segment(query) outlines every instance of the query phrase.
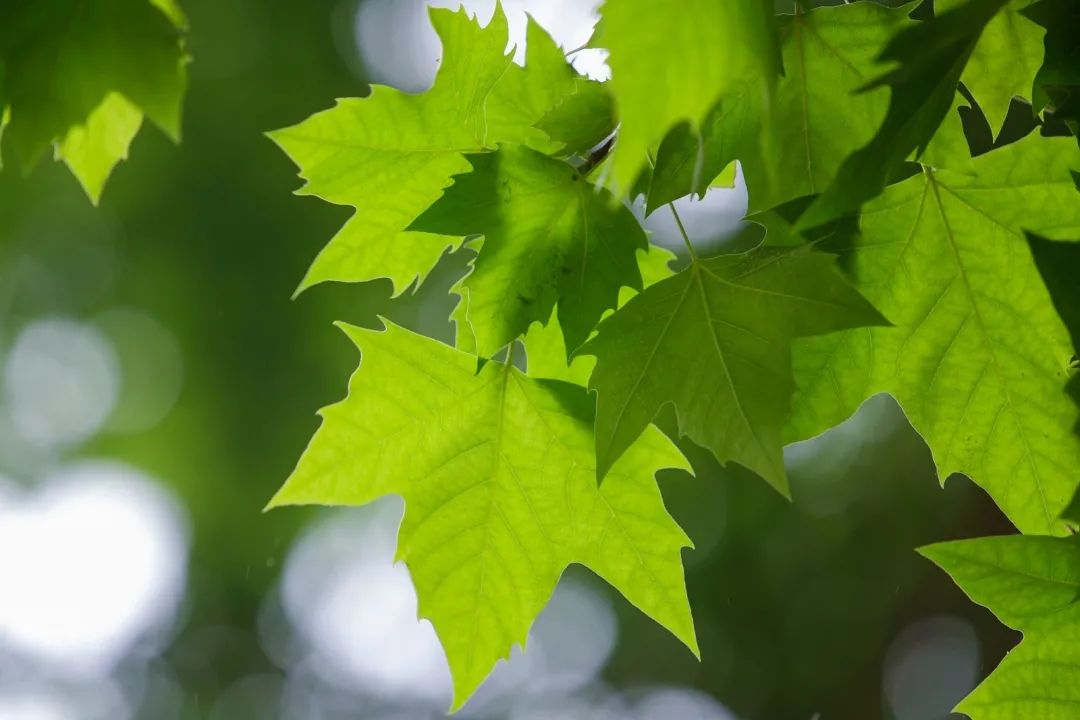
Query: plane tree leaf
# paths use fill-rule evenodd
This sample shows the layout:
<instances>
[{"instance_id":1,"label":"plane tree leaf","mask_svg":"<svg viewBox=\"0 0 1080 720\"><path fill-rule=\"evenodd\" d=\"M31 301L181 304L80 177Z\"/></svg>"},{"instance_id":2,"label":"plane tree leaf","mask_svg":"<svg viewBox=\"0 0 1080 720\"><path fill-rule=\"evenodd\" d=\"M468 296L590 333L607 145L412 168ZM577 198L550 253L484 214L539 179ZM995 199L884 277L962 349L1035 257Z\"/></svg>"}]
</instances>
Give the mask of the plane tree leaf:
<instances>
[{"instance_id":1,"label":"plane tree leaf","mask_svg":"<svg viewBox=\"0 0 1080 720\"><path fill-rule=\"evenodd\" d=\"M604 0L591 46L608 49L613 80L602 84L577 75L553 40L530 19L524 66L507 55L508 23L500 5L485 28L463 12L432 12L446 55L431 89L415 96L381 86L272 136L300 166L306 192L357 211L319 256L301 287L325 280L391 279L396 294L421 282L446 252L467 249L469 264L453 286L456 348L388 324L383 332L344 327L363 355L346 399L321 411L323 422L273 504L364 504L391 493L406 499L398 546L452 668L455 710L526 635L569 563L590 567L697 652L680 555L690 542L666 511L654 477L660 468L686 468L686 460L652 424L670 403L679 434L788 493L782 445L819 434L842 422L873 394L891 393L931 449L940 476L967 473L1029 537L932 546L925 552L1027 639L960 708L977 720L1074 717L1080 682L1078 541L1053 538L1080 524L1080 382L1077 378L1077 251L1080 247L1080 149L1060 122L1076 131L1071 0L939 0L935 3L738 0ZM683 197L732 184L740 168L749 194L749 220L765 227L765 242L746 252L701 259L676 214L690 260L674 273L671 253L650 246L636 212L642 194L645 214ZM61 144L67 161L94 164L94 142L124 149L133 128L120 103ZM11 114L0 83L0 127ZM1037 119L1014 99L1031 97Z\"/></svg>"},{"instance_id":2,"label":"plane tree leaf","mask_svg":"<svg viewBox=\"0 0 1080 720\"><path fill-rule=\"evenodd\" d=\"M526 353L528 374L533 377L561 380L585 386L595 366L595 358L588 355L569 355L557 316L548 322L544 325L538 322L531 325L522 340ZM644 287L648 287L675 274L670 266L675 257L672 252L656 245L650 245L647 251L638 250L638 264ZM619 294L619 306L624 305L637 292L629 287L622 287Z\"/></svg>"},{"instance_id":3,"label":"plane tree leaf","mask_svg":"<svg viewBox=\"0 0 1080 720\"><path fill-rule=\"evenodd\" d=\"M652 421L665 404L674 404L681 433L712 451L721 462L734 461L754 471L785 495L789 491L783 464L781 433L788 414L793 387L790 343L797 337L882 322L881 316L838 274L831 256L805 248L757 248L746 253L693 261L687 269L646 289L601 323L598 333L580 352L597 357L589 387L597 392L596 454L601 478Z\"/></svg>"},{"instance_id":4,"label":"plane tree leaf","mask_svg":"<svg viewBox=\"0 0 1080 720\"><path fill-rule=\"evenodd\" d=\"M844 420L869 396L885 391L896 397L914 427L927 440L942 478L961 472L986 489L1021 531L1049 534L1061 531L1057 518L1077 486L1076 468L1080 466L1080 439L1072 432L1079 411L1063 390L1073 346L1031 256L1024 229L1062 240L1080 238L1080 199L1071 170L1080 166L1080 154L1071 139L1032 136L974 159L972 173L929 169L893 186L863 208L856 232L829 241L858 289L894 324L798 342L794 355L798 389L789 440L811 437ZM776 214L762 222L777 232Z\"/></svg>"},{"instance_id":5,"label":"plane tree leaf","mask_svg":"<svg viewBox=\"0 0 1080 720\"><path fill-rule=\"evenodd\" d=\"M696 128L685 122L677 125L665 136L658 149L654 166L640 180L642 193L646 194L646 215L673 201L691 194L703 197L713 182L728 168L732 169L732 182L735 156L744 157L736 149L757 142L756 132L752 128L755 118L748 112L750 103L733 90L727 96L727 100L713 108Z\"/></svg>"},{"instance_id":6,"label":"plane tree leaf","mask_svg":"<svg viewBox=\"0 0 1080 720\"><path fill-rule=\"evenodd\" d=\"M1031 100L1032 81L1043 61L1043 41L1044 29L1020 12L1034 0L1010 0L986 26L963 71L961 79L978 102L995 134L1002 128L1013 97ZM960 6L964 0L935 0L935 12L945 12Z\"/></svg>"},{"instance_id":7,"label":"plane tree leaf","mask_svg":"<svg viewBox=\"0 0 1080 720\"><path fill-rule=\"evenodd\" d=\"M446 251L458 247L448 236L406 230L414 220L439 198L454 176L472 169L464 154L493 149L497 142L518 142L553 151L558 146L534 125L565 94L576 88L576 76L550 37L530 20L525 68L513 64L507 52L508 24L500 5L486 28L469 18L465 11L431 10L431 19L443 44L444 58L431 90L415 95L376 85L368 97L339 100L335 107L314 115L295 126L273 132L270 136L293 159L306 183L299 192L358 209L318 256L300 285L300 290L328 280L358 282L387 277L398 295L415 282L422 282Z\"/></svg>"},{"instance_id":8,"label":"plane tree leaf","mask_svg":"<svg viewBox=\"0 0 1080 720\"><path fill-rule=\"evenodd\" d=\"M973 720L1025 720L1032 718L1066 720L1080 716L1080 606L1080 543L1077 539L1030 536L1001 536L943 543L922 548L920 552L941 567L973 601L988 608L1001 622L1023 633L1023 641L1009 653L988 678L955 708Z\"/></svg>"},{"instance_id":9,"label":"plane tree leaf","mask_svg":"<svg viewBox=\"0 0 1080 720\"><path fill-rule=\"evenodd\" d=\"M866 86L867 90L883 86L890 87L891 95L885 118L871 140L846 158L837 170L834 178L800 220L802 228L823 224L855 209L881 192L888 182L895 179L903 164L913 153L917 156L923 152L953 104L958 82L984 29L1004 6L1008 0L968 0L963 4L925 21L903 28L893 36L878 57L879 62L893 64L894 68Z\"/></svg>"},{"instance_id":10,"label":"plane tree leaf","mask_svg":"<svg viewBox=\"0 0 1080 720\"><path fill-rule=\"evenodd\" d=\"M459 294L468 295L464 318L475 338L475 351L481 356L490 356L527 330L532 321L547 321L555 304L567 347L573 351L584 342L605 311L615 307L621 286L642 287L635 252L647 246L645 233L628 208L614 202L609 193L595 188L565 163L521 146L503 145L498 152L469 156L473 171L458 176L440 199L411 226L411 230L457 236L480 235L484 236L470 273L460 283Z\"/></svg>"},{"instance_id":11,"label":"plane tree leaf","mask_svg":"<svg viewBox=\"0 0 1080 720\"><path fill-rule=\"evenodd\" d=\"M893 35L917 25L908 17L913 5L890 8L873 3L860 2L786 15L779 26L785 73L774 94L775 130L774 152L768 156L752 147L740 148L753 210L771 208L793 198L819 193L829 186L851 149L870 142L886 115L889 92L883 87L866 88L878 71L874 61Z\"/></svg>"},{"instance_id":12,"label":"plane tree leaf","mask_svg":"<svg viewBox=\"0 0 1080 720\"><path fill-rule=\"evenodd\" d=\"M890 96L885 87L865 87L876 77L875 59L895 33L918 25L909 16L915 3L892 8L867 1L820 8L779 17L778 28L785 74L778 82L771 98L772 122L768 125L771 143L763 143L760 134L764 111L759 95L747 84L730 90L699 126L698 132L685 122L671 130L658 148L654 170L647 182L647 213L688 194L702 195L713 178L733 161L739 159L748 191L750 212L761 212L800 197L825 191L854 147L868 144L886 116ZM967 102L955 92L952 115L933 136L925 153L927 163L957 169L970 162L970 154L956 110Z\"/></svg>"},{"instance_id":13,"label":"plane tree leaf","mask_svg":"<svg viewBox=\"0 0 1080 720\"><path fill-rule=\"evenodd\" d=\"M1076 40L1075 28L1080 25L1080 5L1070 0L1039 0L1023 8L1021 13L1045 29L1043 63L1036 74L1033 95L1033 106L1038 112L1048 108L1052 117L1064 123L1074 135L1080 139L1080 44Z\"/></svg>"},{"instance_id":14,"label":"plane tree leaf","mask_svg":"<svg viewBox=\"0 0 1080 720\"><path fill-rule=\"evenodd\" d=\"M570 384L529 379L511 365L490 361L477 374L475 357L388 323L385 332L342 326L362 352L362 364L350 382L348 398L321 411L323 423L271 506L302 504L366 504L391 493L404 497L406 509L399 533L397 555L409 569L418 594L420 614L432 622L446 652L454 682L453 709L458 709L514 644L524 644L529 627L548 600L563 570L571 563L584 564L621 591L627 599L672 632L696 654L697 645L684 583L680 551L691 543L666 511L653 474L661 468L687 468L684 458L667 438L653 428L632 445L601 488L595 478L592 401L586 391Z\"/></svg>"},{"instance_id":15,"label":"plane tree leaf","mask_svg":"<svg viewBox=\"0 0 1080 720\"><path fill-rule=\"evenodd\" d=\"M1033 258L1050 294L1051 298L1071 337L1074 353L1069 366L1069 378L1065 387L1076 403L1080 404L1080 336L1080 239L1069 242L1055 241L1027 232L1027 237ZM1080 529L1080 487L1062 516L1074 530ZM1080 419L1073 430L1080 435Z\"/></svg>"},{"instance_id":16,"label":"plane tree leaf","mask_svg":"<svg viewBox=\"0 0 1080 720\"><path fill-rule=\"evenodd\" d=\"M649 152L655 149L673 126L685 121L697 129L724 93L751 77L756 92L766 95L777 70L774 30L771 26L772 3L761 0L688 0L674 4L649 0L606 0L601 8L601 18L592 45L608 49L612 77L610 83L620 123L619 140L614 148L609 181L619 194L628 195L646 164Z\"/></svg>"},{"instance_id":17,"label":"plane tree leaf","mask_svg":"<svg viewBox=\"0 0 1080 720\"><path fill-rule=\"evenodd\" d=\"M95 205L114 166L127 157L128 149L145 115L174 141L179 139L181 104L186 85L186 56L183 49L184 18L177 5L145 0L39 0L35 2L9 2L0 7L0 111L7 115L1 150L22 169L28 172L50 148L67 164Z\"/></svg>"},{"instance_id":18,"label":"plane tree leaf","mask_svg":"<svg viewBox=\"0 0 1080 720\"><path fill-rule=\"evenodd\" d=\"M616 125L613 100L605 83L579 78L574 92L566 96L546 113L536 125L553 140L562 144L562 155L583 155L615 131Z\"/></svg>"}]
</instances>

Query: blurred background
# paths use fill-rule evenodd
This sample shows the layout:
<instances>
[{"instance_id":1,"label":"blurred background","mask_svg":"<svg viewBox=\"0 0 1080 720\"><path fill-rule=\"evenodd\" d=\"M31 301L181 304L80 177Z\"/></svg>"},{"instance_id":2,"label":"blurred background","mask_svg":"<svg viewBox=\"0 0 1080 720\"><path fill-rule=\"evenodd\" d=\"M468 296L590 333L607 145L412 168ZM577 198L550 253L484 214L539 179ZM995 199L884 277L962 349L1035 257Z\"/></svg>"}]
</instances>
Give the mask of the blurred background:
<instances>
[{"instance_id":1,"label":"blurred background","mask_svg":"<svg viewBox=\"0 0 1080 720\"><path fill-rule=\"evenodd\" d=\"M440 338L450 339L448 290L464 260L450 257L418 293L390 302L388 284L320 286L289 300L307 265L352 211L290 194L300 183L290 162L263 135L381 82L419 92L431 82L440 52L422 0L187 0L192 62L181 146L146 127L94 210L67 169L46 161L26 178L6 167L0 175L0 720L263 720L408 720L443 717L450 698L448 670L430 625L419 622L408 572L391 562L401 503L393 499L355 510L261 509L289 472L316 426L315 409L341 397L358 357L331 320L376 326L376 313ZM989 500L964 477L938 487L928 452L889 398L872 398L852 420L823 437L788 449L794 505L747 472L719 467L705 452L686 446L699 477L672 472L660 478L669 507L698 546L684 555L703 656L702 663L588 572L570 571L535 627L527 650L503 663L460 718L652 720L938 720L992 668L1017 637L964 599L947 578L912 550L927 542L1010 531ZM528 10L568 49L589 39L597 3L584 0L505 0L518 37ZM692 237L719 248L738 233L746 195L739 186L681 206ZM648 221L657 243L677 245L666 212ZM581 72L604 76L603 56L590 50L574 56ZM492 2L468 2L486 19Z\"/></svg>"}]
</instances>

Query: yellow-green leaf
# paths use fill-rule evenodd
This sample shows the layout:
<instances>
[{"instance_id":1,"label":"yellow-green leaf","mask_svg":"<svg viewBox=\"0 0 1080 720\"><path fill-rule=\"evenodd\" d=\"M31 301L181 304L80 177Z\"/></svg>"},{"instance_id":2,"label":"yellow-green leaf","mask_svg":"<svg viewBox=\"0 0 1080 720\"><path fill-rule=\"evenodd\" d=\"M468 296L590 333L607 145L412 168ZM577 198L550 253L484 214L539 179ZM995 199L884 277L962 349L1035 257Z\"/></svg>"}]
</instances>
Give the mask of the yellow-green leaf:
<instances>
[{"instance_id":1,"label":"yellow-green leaf","mask_svg":"<svg viewBox=\"0 0 1080 720\"><path fill-rule=\"evenodd\" d=\"M490 361L477 374L475 357L389 324L384 332L343 327L362 352L362 364L351 380L347 399L322 410L323 422L292 475L270 504L364 504L392 493L404 497L406 508L398 539L398 557L408 566L418 593L420 615L431 620L446 652L454 682L453 709L459 708L512 646L524 643L529 627L548 600L562 572L571 562L585 565L620 590L636 606L670 630L696 654L697 645L684 583L681 552L690 542L666 511L653 474L661 468L687 468L685 460L668 439L653 428L632 445L601 488L595 478L592 399L584 389L569 384L529 379L512 366Z\"/></svg>"}]
</instances>

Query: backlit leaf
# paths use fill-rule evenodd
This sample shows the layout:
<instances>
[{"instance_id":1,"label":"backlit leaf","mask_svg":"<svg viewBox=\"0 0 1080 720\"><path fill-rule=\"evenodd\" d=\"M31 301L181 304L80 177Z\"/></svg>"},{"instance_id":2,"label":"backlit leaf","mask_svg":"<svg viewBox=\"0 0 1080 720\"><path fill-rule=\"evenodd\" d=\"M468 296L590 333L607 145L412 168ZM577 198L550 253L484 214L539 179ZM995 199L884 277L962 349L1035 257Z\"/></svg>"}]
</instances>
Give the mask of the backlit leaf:
<instances>
[{"instance_id":1,"label":"backlit leaf","mask_svg":"<svg viewBox=\"0 0 1080 720\"><path fill-rule=\"evenodd\" d=\"M1057 519L1077 485L1076 467L1080 467L1080 441L1072 431L1080 414L1063 390L1073 345L1031 257L1024 229L1065 240L1080 237L1080 199L1071 170L1080 166L1080 155L1071 139L1032 137L974 159L974 174L930 169L893 186L863 209L857 234L834 238L831 244L856 286L894 324L799 342L795 364L799 387L789 439L809 438L839 423L874 393L889 392L897 398L916 430L928 441L942 480L959 471L984 487L1021 531L1049 534L1062 531Z\"/></svg>"},{"instance_id":2,"label":"backlit leaf","mask_svg":"<svg viewBox=\"0 0 1080 720\"><path fill-rule=\"evenodd\" d=\"M321 411L323 422L288 481L270 504L366 504L391 493L404 497L406 509L398 537L398 558L408 566L417 591L420 615L431 620L447 654L454 682L454 710L462 705L500 659L525 641L530 625L547 602L566 566L582 563L616 587L636 606L670 630L696 654L697 646L684 583L680 551L691 543L666 511L653 474L661 468L686 468L686 463L672 443L654 428L641 437L598 488L594 461L592 400L585 390L569 384L530 379L511 366L488 361L477 374L475 357L390 324L384 332L343 327L362 352L362 364L350 382L348 398Z\"/></svg>"},{"instance_id":3,"label":"backlit leaf","mask_svg":"<svg viewBox=\"0 0 1080 720\"><path fill-rule=\"evenodd\" d=\"M946 571L973 601L988 608L1006 625L1023 633L1024 639L955 710L975 720L1069 720L1080 716L1080 597L1080 543L1074 538L1003 536L943 543L926 547L920 551Z\"/></svg>"},{"instance_id":4,"label":"backlit leaf","mask_svg":"<svg viewBox=\"0 0 1080 720\"><path fill-rule=\"evenodd\" d=\"M601 477L644 431L664 405L674 403L681 433L712 451L721 462L734 461L754 471L783 493L789 492L782 459L781 433L788 415L793 387L790 345L798 337L880 322L882 317L837 274L832 257L802 247L781 249L765 248L693 262L689 268L644 290L602 323L598 334L580 352L596 356L597 365L589 383L597 395L596 463Z\"/></svg>"}]
</instances>

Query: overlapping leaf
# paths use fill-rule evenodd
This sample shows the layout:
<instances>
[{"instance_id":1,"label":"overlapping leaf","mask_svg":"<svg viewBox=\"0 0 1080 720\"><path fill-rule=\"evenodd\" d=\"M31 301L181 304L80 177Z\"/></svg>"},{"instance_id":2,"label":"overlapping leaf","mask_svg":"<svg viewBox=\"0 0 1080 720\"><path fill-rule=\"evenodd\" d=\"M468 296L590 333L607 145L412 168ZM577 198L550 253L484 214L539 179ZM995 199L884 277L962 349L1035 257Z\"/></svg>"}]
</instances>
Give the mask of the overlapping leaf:
<instances>
[{"instance_id":1,"label":"overlapping leaf","mask_svg":"<svg viewBox=\"0 0 1080 720\"><path fill-rule=\"evenodd\" d=\"M715 107L696 127L684 122L676 126L665 136L658 149L654 166L639 179L638 189L646 195L646 213L650 214L659 208L677 199L692 194L702 197L719 175L729 168L734 171L734 159L747 157L739 148L754 148L755 154L760 152L756 124L759 120L756 110L761 105L746 98L753 91L749 85L728 92L725 101Z\"/></svg>"},{"instance_id":2,"label":"overlapping leaf","mask_svg":"<svg viewBox=\"0 0 1080 720\"><path fill-rule=\"evenodd\" d=\"M1053 117L1065 124L1080 142L1080 45L1077 41L1075 29L1080 23L1080 5L1070 0L1039 0L1023 8L1023 14L1046 30L1044 42L1044 60L1036 75L1033 93L1033 105L1037 112L1049 107Z\"/></svg>"},{"instance_id":3,"label":"overlapping leaf","mask_svg":"<svg viewBox=\"0 0 1080 720\"><path fill-rule=\"evenodd\" d=\"M1055 306L1071 337L1074 353L1069 369L1070 376L1065 387L1076 403L1080 404L1080 239L1069 242L1054 241L1027 232L1027 237L1034 260L1045 283ZM1080 528L1080 489L1079 487L1071 503L1062 516L1075 529ZM1080 435L1080 420L1074 431Z\"/></svg>"},{"instance_id":4,"label":"overlapping leaf","mask_svg":"<svg viewBox=\"0 0 1080 720\"><path fill-rule=\"evenodd\" d=\"M867 87L887 86L892 90L889 106L882 124L869 142L853 153L840 166L832 182L800 219L803 228L823 224L854 210L878 194L899 172L902 165L913 153L917 156L925 149L953 103L958 82L985 27L1008 0L967 0L963 5L906 28L894 35L879 56L879 62L891 62L897 66Z\"/></svg>"},{"instance_id":5,"label":"overlapping leaf","mask_svg":"<svg viewBox=\"0 0 1080 720\"><path fill-rule=\"evenodd\" d=\"M458 177L442 198L412 225L412 230L458 236L483 235L482 248L458 289L465 301L464 318L475 340L470 346L481 356L490 356L527 330L533 321L546 322L558 300L558 318L571 351L584 342L605 311L616 306L620 286L642 287L634 252L647 246L644 231L628 209L613 202L607 191L598 191L567 164L520 146L505 145L497 153L469 156L474 170Z\"/></svg>"},{"instance_id":6,"label":"overlapping leaf","mask_svg":"<svg viewBox=\"0 0 1080 720\"><path fill-rule=\"evenodd\" d=\"M183 15L171 0L39 0L35 2L4 3L0 9L0 112L6 108L7 121L3 136L3 152L28 171L50 147L67 164L93 202L97 203L107 178L117 163L127 157L128 148L145 115L173 139L179 138L181 104L186 84L186 58L182 47Z\"/></svg>"},{"instance_id":7,"label":"overlapping leaf","mask_svg":"<svg viewBox=\"0 0 1080 720\"><path fill-rule=\"evenodd\" d=\"M772 99L772 144L762 144L758 134L763 112L760 95L747 85L729 92L701 126L700 146L688 127L676 128L659 148L649 199L649 210L694 191L700 194L710 179L733 159L741 162L749 193L750 211L770 208L792 199L822 191L832 182L840 165L853 149L869 142L885 117L889 97L885 87L859 93L876 75L874 60L894 33L916 24L908 18L912 5L894 9L871 3L862 2L816 9L782 17L778 24L785 75L777 84Z\"/></svg>"},{"instance_id":8,"label":"overlapping leaf","mask_svg":"<svg viewBox=\"0 0 1080 720\"><path fill-rule=\"evenodd\" d=\"M1080 543L1074 538L1006 536L937 544L920 551L946 571L973 601L988 608L1006 625L1024 633L1024 639L956 709L974 720L1069 720L1080 716L1080 597Z\"/></svg>"},{"instance_id":9,"label":"overlapping leaf","mask_svg":"<svg viewBox=\"0 0 1080 720\"><path fill-rule=\"evenodd\" d=\"M1043 60L1043 40L1044 30L1021 13L1034 0L1010 0L986 26L968 61L961 78L980 105L995 135L1002 127L1013 97L1031 99L1033 79ZM935 13L946 12L962 5L962 0L935 0Z\"/></svg>"},{"instance_id":10,"label":"overlapping leaf","mask_svg":"<svg viewBox=\"0 0 1080 720\"><path fill-rule=\"evenodd\" d=\"M547 112L537 123L537 127L542 130L554 141L561 143L564 155L584 154L611 134L616 128L613 100L605 83L579 78L575 90Z\"/></svg>"},{"instance_id":11,"label":"overlapping leaf","mask_svg":"<svg viewBox=\"0 0 1080 720\"><path fill-rule=\"evenodd\" d=\"M522 340L526 351L528 375L532 377L561 380L585 386L595 366L595 358L588 355L571 355L567 350L562 330L556 317L544 324L538 322L531 325ZM651 244L647 251L638 251L638 265L645 288L674 275L670 266L675 257L670 251ZM624 286L620 291L619 302L620 307L630 300L636 293L633 289Z\"/></svg>"},{"instance_id":12,"label":"overlapping leaf","mask_svg":"<svg viewBox=\"0 0 1080 720\"><path fill-rule=\"evenodd\" d=\"M307 183L300 192L358 209L316 259L299 288L330 280L357 282L389 277L397 294L426 277L446 250L457 246L447 237L405 229L439 197L453 176L472 169L464 154L493 149L497 142L517 142L551 151L559 146L534 126L565 94L575 91L578 79L553 41L530 19L526 67L515 66L506 52L509 25L500 6L484 29L462 11L431 10L431 19L443 43L444 60L431 90L415 96L377 85L368 98L340 100L335 107L270 135L299 166Z\"/></svg>"},{"instance_id":13,"label":"overlapping leaf","mask_svg":"<svg viewBox=\"0 0 1080 720\"><path fill-rule=\"evenodd\" d=\"M833 243L856 286L895 326L859 330L798 343L795 364L798 388L789 440L810 437L838 424L874 393L889 392L897 398L916 430L928 441L942 479L955 472L965 473L988 491L1021 531L1049 534L1062 530L1056 519L1077 486L1076 468L1080 466L1080 439L1072 432L1079 411L1063 389L1074 348L1033 262L1023 229L1060 239L1080 238L1080 199L1071 170L1080 166L1080 155L1071 139L1031 137L975 159L974 174L929 170L890 187L863 210L857 235Z\"/></svg>"},{"instance_id":14,"label":"overlapping leaf","mask_svg":"<svg viewBox=\"0 0 1080 720\"><path fill-rule=\"evenodd\" d=\"M344 327L363 353L361 368L352 376L348 398L322 411L323 423L293 473L271 504L364 504L391 493L403 496L407 507L398 538L398 556L408 566L418 593L420 614L431 620L444 646L454 679L454 708L460 707L500 658L506 657L515 643L524 643L529 626L546 603L564 569L571 563L584 564L617 588L633 603L698 652L684 584L680 553L690 542L667 513L653 475L660 467L686 468L685 461L670 441L653 428L632 445L601 488L596 484L592 424L592 401L585 390L568 384L533 380L511 366L488 361L477 375L475 357L389 324L385 332Z\"/></svg>"},{"instance_id":15,"label":"overlapping leaf","mask_svg":"<svg viewBox=\"0 0 1080 720\"><path fill-rule=\"evenodd\" d=\"M647 427L665 404L673 403L678 416L680 432L712 451L721 462L734 461L756 472L785 495L788 483L783 465L781 433L788 414L793 387L790 346L793 338L881 322L881 316L840 277L830 256L802 248L766 248L694 262L687 269L637 295L600 325L599 332L580 352L596 356L597 363L589 384L597 393L596 455L601 478Z\"/></svg>"},{"instance_id":16,"label":"overlapping leaf","mask_svg":"<svg viewBox=\"0 0 1080 720\"><path fill-rule=\"evenodd\" d=\"M614 151L611 168L611 183L620 194L628 194L647 162L648 153L657 146L672 127L684 121L697 129L726 91L749 81L758 95L766 95L776 71L775 40L771 26L772 3L761 0L687 0L678 4L648 0L605 0L593 45L610 50L611 86L620 122L619 139Z\"/></svg>"}]
</instances>

